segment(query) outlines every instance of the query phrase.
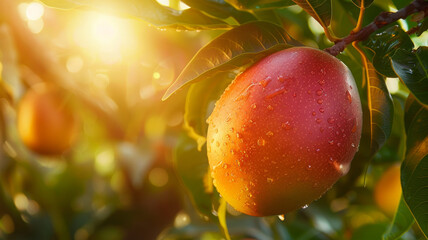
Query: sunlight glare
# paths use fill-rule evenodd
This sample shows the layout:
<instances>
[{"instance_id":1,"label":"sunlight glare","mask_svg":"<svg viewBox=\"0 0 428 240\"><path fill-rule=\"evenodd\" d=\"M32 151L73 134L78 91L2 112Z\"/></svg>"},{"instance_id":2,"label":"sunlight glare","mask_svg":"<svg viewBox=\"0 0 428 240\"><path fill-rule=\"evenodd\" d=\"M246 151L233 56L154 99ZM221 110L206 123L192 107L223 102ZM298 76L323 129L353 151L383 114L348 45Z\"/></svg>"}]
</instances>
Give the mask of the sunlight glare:
<instances>
[{"instance_id":1,"label":"sunlight glare","mask_svg":"<svg viewBox=\"0 0 428 240\"><path fill-rule=\"evenodd\" d=\"M44 23L43 19L39 18L39 19L32 21L28 21L27 23L28 27L32 33L36 34L40 33L43 29L44 27Z\"/></svg>"},{"instance_id":2,"label":"sunlight glare","mask_svg":"<svg viewBox=\"0 0 428 240\"><path fill-rule=\"evenodd\" d=\"M387 88L391 94L397 93L399 90L399 79L397 78L386 78L386 82Z\"/></svg>"},{"instance_id":3,"label":"sunlight glare","mask_svg":"<svg viewBox=\"0 0 428 240\"><path fill-rule=\"evenodd\" d=\"M137 44L135 33L135 29L133 29L133 22L128 19L124 19L94 12L88 12L76 18L74 25L73 38L75 43L86 50L90 54L96 54L96 55L102 63L109 65L115 64L120 62L127 58L134 56L140 46L141 42Z\"/></svg>"},{"instance_id":4,"label":"sunlight glare","mask_svg":"<svg viewBox=\"0 0 428 240\"><path fill-rule=\"evenodd\" d=\"M26 18L31 21L34 21L39 19L43 17L44 13L44 6L41 4L37 2L31 2L26 8Z\"/></svg>"},{"instance_id":5,"label":"sunlight glare","mask_svg":"<svg viewBox=\"0 0 428 240\"><path fill-rule=\"evenodd\" d=\"M101 45L101 47L105 49L118 47L121 43L120 33L119 32L120 28L118 20L115 17L98 14L98 16L94 17L91 28L92 30L92 37L94 41Z\"/></svg>"},{"instance_id":6,"label":"sunlight glare","mask_svg":"<svg viewBox=\"0 0 428 240\"><path fill-rule=\"evenodd\" d=\"M157 0L158 3L164 6L169 6L170 5L170 1L168 0Z\"/></svg>"},{"instance_id":7,"label":"sunlight glare","mask_svg":"<svg viewBox=\"0 0 428 240\"><path fill-rule=\"evenodd\" d=\"M80 71L82 68L84 64L83 59L79 56L72 56L67 59L66 66L67 70L72 73L76 73Z\"/></svg>"}]
</instances>

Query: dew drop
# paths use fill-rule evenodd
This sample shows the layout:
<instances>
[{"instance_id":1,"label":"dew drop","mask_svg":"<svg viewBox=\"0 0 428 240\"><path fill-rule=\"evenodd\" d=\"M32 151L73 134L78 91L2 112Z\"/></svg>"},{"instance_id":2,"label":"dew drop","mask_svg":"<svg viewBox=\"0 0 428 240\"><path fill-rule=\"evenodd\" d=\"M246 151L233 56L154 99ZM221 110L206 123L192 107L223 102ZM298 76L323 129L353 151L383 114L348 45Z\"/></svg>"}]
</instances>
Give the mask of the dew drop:
<instances>
[{"instance_id":1,"label":"dew drop","mask_svg":"<svg viewBox=\"0 0 428 240\"><path fill-rule=\"evenodd\" d=\"M353 143L351 143L351 145L354 149L355 148L355 144Z\"/></svg>"},{"instance_id":2,"label":"dew drop","mask_svg":"<svg viewBox=\"0 0 428 240\"><path fill-rule=\"evenodd\" d=\"M285 87L281 87L281 88L276 89L274 92L265 97L267 99L269 99L274 98L274 97L284 93L287 93L288 92L286 88Z\"/></svg>"},{"instance_id":3,"label":"dew drop","mask_svg":"<svg viewBox=\"0 0 428 240\"><path fill-rule=\"evenodd\" d=\"M320 113L324 113L325 112L324 108L320 108L319 111Z\"/></svg>"},{"instance_id":4,"label":"dew drop","mask_svg":"<svg viewBox=\"0 0 428 240\"><path fill-rule=\"evenodd\" d=\"M312 170L312 166L310 165L308 165L307 168L307 170Z\"/></svg>"},{"instance_id":5,"label":"dew drop","mask_svg":"<svg viewBox=\"0 0 428 240\"><path fill-rule=\"evenodd\" d=\"M348 103L352 103L352 99L351 95L349 91L346 92L346 93L348 101L350 102Z\"/></svg>"},{"instance_id":6,"label":"dew drop","mask_svg":"<svg viewBox=\"0 0 428 240\"><path fill-rule=\"evenodd\" d=\"M282 83L286 80L285 79L283 75L279 75L277 78L278 81Z\"/></svg>"},{"instance_id":7,"label":"dew drop","mask_svg":"<svg viewBox=\"0 0 428 240\"><path fill-rule=\"evenodd\" d=\"M265 146L266 142L263 138L259 138L257 141L257 144L260 146Z\"/></svg>"},{"instance_id":8,"label":"dew drop","mask_svg":"<svg viewBox=\"0 0 428 240\"><path fill-rule=\"evenodd\" d=\"M323 79L322 79L317 82L321 85L324 85L325 84L325 80Z\"/></svg>"},{"instance_id":9,"label":"dew drop","mask_svg":"<svg viewBox=\"0 0 428 240\"><path fill-rule=\"evenodd\" d=\"M334 140L332 140L328 141L329 144L332 145L334 144Z\"/></svg>"},{"instance_id":10,"label":"dew drop","mask_svg":"<svg viewBox=\"0 0 428 240\"><path fill-rule=\"evenodd\" d=\"M238 139L242 137L240 133L236 133L236 136Z\"/></svg>"},{"instance_id":11,"label":"dew drop","mask_svg":"<svg viewBox=\"0 0 428 240\"><path fill-rule=\"evenodd\" d=\"M320 89L316 91L316 94L319 96L321 96L323 92L323 91L324 90Z\"/></svg>"},{"instance_id":12,"label":"dew drop","mask_svg":"<svg viewBox=\"0 0 428 240\"><path fill-rule=\"evenodd\" d=\"M278 215L278 217L280 220L281 221L285 221L285 214L281 214L283 215Z\"/></svg>"},{"instance_id":13,"label":"dew drop","mask_svg":"<svg viewBox=\"0 0 428 240\"><path fill-rule=\"evenodd\" d=\"M318 104L322 104L323 103L323 99L318 99L317 102Z\"/></svg>"},{"instance_id":14,"label":"dew drop","mask_svg":"<svg viewBox=\"0 0 428 240\"><path fill-rule=\"evenodd\" d=\"M267 77L263 80L258 83L264 88L268 85L271 80L271 77L269 76Z\"/></svg>"},{"instance_id":15,"label":"dew drop","mask_svg":"<svg viewBox=\"0 0 428 240\"><path fill-rule=\"evenodd\" d=\"M275 134L271 131L269 131L265 134L268 136L273 136Z\"/></svg>"},{"instance_id":16,"label":"dew drop","mask_svg":"<svg viewBox=\"0 0 428 240\"><path fill-rule=\"evenodd\" d=\"M273 110L274 108L270 105L268 105L267 109L269 110Z\"/></svg>"},{"instance_id":17,"label":"dew drop","mask_svg":"<svg viewBox=\"0 0 428 240\"><path fill-rule=\"evenodd\" d=\"M357 129L357 127L358 126L354 125L351 131L353 133L355 133Z\"/></svg>"},{"instance_id":18,"label":"dew drop","mask_svg":"<svg viewBox=\"0 0 428 240\"><path fill-rule=\"evenodd\" d=\"M316 149L317 154L319 151L320 153L320 149Z\"/></svg>"},{"instance_id":19,"label":"dew drop","mask_svg":"<svg viewBox=\"0 0 428 240\"><path fill-rule=\"evenodd\" d=\"M303 206L302 209L304 209L308 208L308 205L307 204Z\"/></svg>"},{"instance_id":20,"label":"dew drop","mask_svg":"<svg viewBox=\"0 0 428 240\"><path fill-rule=\"evenodd\" d=\"M317 124L321 123L322 120L319 118L317 118L316 121L316 123L319 123Z\"/></svg>"},{"instance_id":21,"label":"dew drop","mask_svg":"<svg viewBox=\"0 0 428 240\"><path fill-rule=\"evenodd\" d=\"M282 123L281 127L286 130L290 130L291 129L291 125L288 121L284 123Z\"/></svg>"},{"instance_id":22,"label":"dew drop","mask_svg":"<svg viewBox=\"0 0 428 240\"><path fill-rule=\"evenodd\" d=\"M268 178L266 179L268 183L272 183L274 181L273 178Z\"/></svg>"},{"instance_id":23,"label":"dew drop","mask_svg":"<svg viewBox=\"0 0 428 240\"><path fill-rule=\"evenodd\" d=\"M334 123L334 119L335 118L332 117L328 118L327 122L328 120L328 123L333 124Z\"/></svg>"}]
</instances>

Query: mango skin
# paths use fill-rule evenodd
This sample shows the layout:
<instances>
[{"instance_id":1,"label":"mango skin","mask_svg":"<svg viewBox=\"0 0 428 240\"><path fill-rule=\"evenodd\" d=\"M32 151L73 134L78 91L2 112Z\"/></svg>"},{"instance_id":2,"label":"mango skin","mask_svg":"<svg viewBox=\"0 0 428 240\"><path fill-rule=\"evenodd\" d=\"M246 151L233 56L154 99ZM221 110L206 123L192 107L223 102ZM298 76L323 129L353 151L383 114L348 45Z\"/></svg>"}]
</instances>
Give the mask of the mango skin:
<instances>
[{"instance_id":1,"label":"mango skin","mask_svg":"<svg viewBox=\"0 0 428 240\"><path fill-rule=\"evenodd\" d=\"M360 99L355 81L349 69L339 60L323 51L306 47L295 47L280 51L265 58L248 68L231 83L218 101L208 121L207 148L211 174L215 186L223 198L238 211L253 216L264 216L284 214L303 207L322 196L339 178L348 172L352 160L358 149L362 127L362 112Z\"/></svg>"},{"instance_id":2,"label":"mango skin","mask_svg":"<svg viewBox=\"0 0 428 240\"><path fill-rule=\"evenodd\" d=\"M60 155L71 148L75 142L78 132L79 123L64 98L63 94L55 90L55 88L45 84L39 84L28 91L26 93L21 100L17 112L17 126L19 135L25 146L32 151L38 154L51 156L56 155Z\"/></svg>"}]
</instances>

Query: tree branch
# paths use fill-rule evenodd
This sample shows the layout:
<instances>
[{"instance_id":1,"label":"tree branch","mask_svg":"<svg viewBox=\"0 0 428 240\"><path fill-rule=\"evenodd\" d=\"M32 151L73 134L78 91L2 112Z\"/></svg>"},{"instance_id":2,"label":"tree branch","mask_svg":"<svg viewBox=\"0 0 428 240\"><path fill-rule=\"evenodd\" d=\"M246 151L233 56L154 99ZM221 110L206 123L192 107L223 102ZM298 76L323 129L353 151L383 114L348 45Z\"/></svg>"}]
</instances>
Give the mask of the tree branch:
<instances>
[{"instance_id":1,"label":"tree branch","mask_svg":"<svg viewBox=\"0 0 428 240\"><path fill-rule=\"evenodd\" d=\"M410 15L414 13L424 11L425 13L428 9L428 1L422 0L414 0L412 3L405 7L394 13L390 12L383 12L376 17L374 21L368 25L357 32L353 32L348 36L337 42L333 46L324 50L334 56L338 55L341 52L346 48L346 46L356 41L362 41L369 37L372 33L381 28L400 19L405 19Z\"/></svg>"}]
</instances>

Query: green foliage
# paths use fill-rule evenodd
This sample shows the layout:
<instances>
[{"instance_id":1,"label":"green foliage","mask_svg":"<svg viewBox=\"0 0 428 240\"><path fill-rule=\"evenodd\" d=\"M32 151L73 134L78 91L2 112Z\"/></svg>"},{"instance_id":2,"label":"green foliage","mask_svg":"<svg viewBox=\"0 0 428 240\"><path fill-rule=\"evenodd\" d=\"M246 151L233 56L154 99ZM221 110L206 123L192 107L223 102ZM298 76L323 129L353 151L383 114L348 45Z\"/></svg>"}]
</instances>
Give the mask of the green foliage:
<instances>
[{"instance_id":1,"label":"green foliage","mask_svg":"<svg viewBox=\"0 0 428 240\"><path fill-rule=\"evenodd\" d=\"M267 22L252 22L240 26L229 31L221 35L212 41L200 50L187 65L173 84L167 90L163 98L165 100L175 92L184 86L213 76L220 71L226 71L231 72L245 66L251 64L272 53L292 46L298 44L288 33L278 26Z\"/></svg>"},{"instance_id":2,"label":"green foliage","mask_svg":"<svg viewBox=\"0 0 428 240\"><path fill-rule=\"evenodd\" d=\"M370 119L368 124L370 124L369 132L370 140L370 153L373 154L379 150L386 141L390 135L392 127L393 113L394 109L391 97L386 87L386 85L382 77L377 73L372 64L368 61L366 71L368 107Z\"/></svg>"},{"instance_id":3,"label":"green foliage","mask_svg":"<svg viewBox=\"0 0 428 240\"><path fill-rule=\"evenodd\" d=\"M184 0L182 1L192 8L195 8L207 13L208 14L217 18L224 19L229 17L233 17L237 21L240 23L244 23L250 21L256 20L256 18L251 14L245 12L239 11L225 1L221 0L208 0L204 1L192 0Z\"/></svg>"},{"instance_id":4,"label":"green foliage","mask_svg":"<svg viewBox=\"0 0 428 240\"><path fill-rule=\"evenodd\" d=\"M405 49L401 49L397 50L396 54L392 58L392 65L396 73L402 82L404 82L409 89L419 101L428 106L428 47L421 47L414 51Z\"/></svg>"},{"instance_id":5,"label":"green foliage","mask_svg":"<svg viewBox=\"0 0 428 240\"><path fill-rule=\"evenodd\" d=\"M247 11L256 11L266 9L270 9L281 8L289 6L294 5L293 1L291 0L225 0L228 2L232 5L237 9Z\"/></svg>"},{"instance_id":6,"label":"green foliage","mask_svg":"<svg viewBox=\"0 0 428 240\"><path fill-rule=\"evenodd\" d=\"M192 85L189 90L187 96L185 108L184 123L184 127L188 130L188 134L197 141L199 150L206 141L206 137L208 127L207 120L213 109L215 103L220 97L224 90L234 78L234 74L224 73L220 73L211 80L202 81Z\"/></svg>"},{"instance_id":7,"label":"green foliage","mask_svg":"<svg viewBox=\"0 0 428 240\"><path fill-rule=\"evenodd\" d=\"M414 45L410 38L399 26L395 25L381 32L371 36L369 39L364 42L364 46L371 50L374 56L372 61L374 66L378 72L385 76L390 77L397 77L391 65L391 59L398 49L411 51Z\"/></svg>"},{"instance_id":8,"label":"green foliage","mask_svg":"<svg viewBox=\"0 0 428 240\"><path fill-rule=\"evenodd\" d=\"M393 221L386 232L382 235L384 240L389 240L396 239L400 237L406 232L407 232L414 222L414 219L412 215L403 198L401 198L398 208Z\"/></svg>"},{"instance_id":9,"label":"green foliage","mask_svg":"<svg viewBox=\"0 0 428 240\"><path fill-rule=\"evenodd\" d=\"M76 0L65 0L55 1L47 0L42 2L52 7L69 9L72 8L88 8L108 13L112 13L121 16L138 18L160 28L171 28L185 30L216 29L229 29L231 26L223 21L218 19L212 18L195 9L191 9L180 11L168 7L164 7L154 0L132 1L123 1L111 0L107 1L97 0L86 1Z\"/></svg>"},{"instance_id":10,"label":"green foliage","mask_svg":"<svg viewBox=\"0 0 428 240\"><path fill-rule=\"evenodd\" d=\"M375 0L352 0L352 1L356 6L360 7L362 6L362 2L364 3L364 7L366 8L370 7L370 6L373 2Z\"/></svg>"},{"instance_id":11,"label":"green foliage","mask_svg":"<svg viewBox=\"0 0 428 240\"><path fill-rule=\"evenodd\" d=\"M356 239L426 239L428 226L428 78L427 17L420 13L410 16L399 25L392 24L378 30L360 43L369 61L364 62L357 51L350 45L338 56L352 72L358 86L364 115L361 142L349 173L319 200L305 209L289 213L282 222L276 216L260 218L243 215L233 209L221 198L212 184L206 150L207 120L216 102L235 76L252 64L273 53L286 48L304 45L321 49L331 46L336 37L347 37L357 24L362 0L181 0L191 8L179 8L180 1L172 0L167 7L154 0L40 0L47 6L43 32L35 34L25 34L32 20L21 21L18 16L11 22L7 17L5 3L16 3L11 0L0 1L0 24L10 25L0 30L0 239L11 239L156 239ZM43 156L32 153L19 140L15 119L19 98L36 81L49 81L59 88L71 93L75 107L75 115L83 118L82 134L74 148L60 156ZM65 40L66 36L76 34L58 29L72 24L66 21L56 22L56 18L81 13L93 11L116 16L139 25L135 18L155 27L153 31L132 29L151 41L137 43L146 48L136 49L132 57L121 55L122 60L128 57L132 60L114 64L100 63L101 54L82 53L80 44L73 44L80 36ZM402 199L392 220L375 205L373 198L374 186L384 170L401 161ZM366 0L363 27L373 21L381 12L406 7L413 0L372 1ZM36 56L35 64L29 60L33 48L56 57L45 69L38 64L45 58ZM82 57L83 71L74 73L65 71L73 57ZM400 79L396 86L386 85L385 77ZM162 94L173 78L177 79L165 91L164 100L176 93L175 97L161 103ZM91 84L109 85L98 92L91 90ZM312 25L314 18L326 32L321 35L319 27ZM411 35L405 31L413 26L419 27ZM163 68L158 63L166 61L173 63ZM63 84L45 77L57 77ZM163 180L168 179L166 185L158 186ZM46 76L37 76L45 70ZM116 111L102 111L108 108Z\"/></svg>"},{"instance_id":12,"label":"green foliage","mask_svg":"<svg viewBox=\"0 0 428 240\"><path fill-rule=\"evenodd\" d=\"M422 105L411 95L406 102L406 113L405 118L407 138L407 149L406 156L401 169L401 177L404 199L406 202L416 221L426 237L428 236L428 202L425 200L428 193L427 181L422 181L428 177L428 120L428 108Z\"/></svg>"},{"instance_id":13,"label":"green foliage","mask_svg":"<svg viewBox=\"0 0 428 240\"><path fill-rule=\"evenodd\" d=\"M331 1L327 0L292 0L297 4L320 23L323 27L325 29L330 25L331 17Z\"/></svg>"}]
</instances>

